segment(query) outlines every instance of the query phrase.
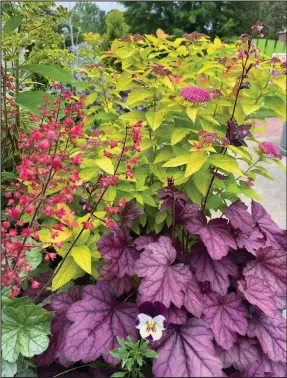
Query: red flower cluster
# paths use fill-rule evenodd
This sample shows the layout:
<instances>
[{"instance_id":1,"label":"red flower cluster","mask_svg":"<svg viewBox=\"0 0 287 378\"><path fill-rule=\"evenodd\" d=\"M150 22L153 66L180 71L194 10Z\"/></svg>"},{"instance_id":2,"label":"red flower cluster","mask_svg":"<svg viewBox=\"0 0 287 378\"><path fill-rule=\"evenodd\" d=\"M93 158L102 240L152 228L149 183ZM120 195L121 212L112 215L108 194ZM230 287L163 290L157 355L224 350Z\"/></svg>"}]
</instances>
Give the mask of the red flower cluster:
<instances>
[{"instance_id":1,"label":"red flower cluster","mask_svg":"<svg viewBox=\"0 0 287 378\"><path fill-rule=\"evenodd\" d=\"M211 100L211 97L210 92L202 88L195 86L190 86L182 89L181 92L182 97L187 101L196 104L198 104L207 102Z\"/></svg>"}]
</instances>

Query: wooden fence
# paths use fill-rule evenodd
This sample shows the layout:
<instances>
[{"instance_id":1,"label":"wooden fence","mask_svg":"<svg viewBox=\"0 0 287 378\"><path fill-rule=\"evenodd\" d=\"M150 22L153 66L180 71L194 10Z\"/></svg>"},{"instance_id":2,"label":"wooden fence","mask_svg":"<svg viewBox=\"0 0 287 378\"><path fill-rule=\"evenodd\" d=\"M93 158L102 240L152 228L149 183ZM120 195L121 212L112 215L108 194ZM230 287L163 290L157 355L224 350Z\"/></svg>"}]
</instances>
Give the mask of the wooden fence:
<instances>
[{"instance_id":1,"label":"wooden fence","mask_svg":"<svg viewBox=\"0 0 287 378\"><path fill-rule=\"evenodd\" d=\"M286 53L286 42L277 40L261 39L255 39L254 42L256 45L261 51L262 52L271 57L273 53Z\"/></svg>"}]
</instances>

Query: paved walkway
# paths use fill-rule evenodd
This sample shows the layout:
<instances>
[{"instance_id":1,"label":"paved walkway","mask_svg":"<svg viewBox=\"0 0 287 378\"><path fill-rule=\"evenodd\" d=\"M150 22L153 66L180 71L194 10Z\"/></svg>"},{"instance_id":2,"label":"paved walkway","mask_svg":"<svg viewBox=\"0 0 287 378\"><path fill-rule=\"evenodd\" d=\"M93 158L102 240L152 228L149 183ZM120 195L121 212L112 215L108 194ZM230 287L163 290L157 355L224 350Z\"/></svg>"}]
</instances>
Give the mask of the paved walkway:
<instances>
[{"instance_id":1,"label":"paved walkway","mask_svg":"<svg viewBox=\"0 0 287 378\"><path fill-rule=\"evenodd\" d=\"M286 229L286 174L276 165L262 164L269 172L273 176L274 180L273 182L262 176L257 176L254 188L260 195L263 199L262 204L271 215L273 220L281 227ZM283 121L277 118L269 118L267 121L266 133L256 133L255 135L257 139L273 143L278 147L279 147ZM283 157L282 161L286 168L286 157ZM259 127L265 127L261 124Z\"/></svg>"}]
</instances>

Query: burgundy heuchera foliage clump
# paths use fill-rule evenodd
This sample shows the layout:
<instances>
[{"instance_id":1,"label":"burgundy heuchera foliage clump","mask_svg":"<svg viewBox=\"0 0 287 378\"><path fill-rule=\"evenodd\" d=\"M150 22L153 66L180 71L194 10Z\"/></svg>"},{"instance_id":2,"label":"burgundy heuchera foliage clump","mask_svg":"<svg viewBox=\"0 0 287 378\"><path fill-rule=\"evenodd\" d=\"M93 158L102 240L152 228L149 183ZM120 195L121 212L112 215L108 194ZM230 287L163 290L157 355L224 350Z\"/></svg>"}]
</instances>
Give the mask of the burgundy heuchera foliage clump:
<instances>
[{"instance_id":1,"label":"burgundy heuchera foliage clump","mask_svg":"<svg viewBox=\"0 0 287 378\"><path fill-rule=\"evenodd\" d=\"M153 374L158 377L182 376L247 376L284 376L286 369L286 323L280 312L286 307L286 232L278 227L260 204L252 201L251 214L240 200L225 209L224 217L208 220L197 205L193 204L185 194L176 190L170 178L168 186L160 191L159 195L163 202L161 208L175 210L176 226L197 236L187 255L180 240L172 238L172 234L166 229L166 236L143 235L135 239L130 236L129 228L132 221L142 213L132 202L123 213L121 224L116 225L97 242L98 250L107 261L101 269L101 275L96 285L89 285L77 291L55 295L47 308L55 311L54 315L50 348L36 360L41 365L48 365L56 359L64 366L71 366L78 361L91 362L102 356L107 363L115 365L119 362L109 354L110 350L118 347L117 336L125 338L129 335L136 341L140 337L135 325L141 303L162 303L167 309L166 317L168 326L160 340L149 344L160 355L153 363ZM121 300L123 294L131 292L135 284L131 278L135 275L141 278L136 301Z\"/></svg>"}]
</instances>

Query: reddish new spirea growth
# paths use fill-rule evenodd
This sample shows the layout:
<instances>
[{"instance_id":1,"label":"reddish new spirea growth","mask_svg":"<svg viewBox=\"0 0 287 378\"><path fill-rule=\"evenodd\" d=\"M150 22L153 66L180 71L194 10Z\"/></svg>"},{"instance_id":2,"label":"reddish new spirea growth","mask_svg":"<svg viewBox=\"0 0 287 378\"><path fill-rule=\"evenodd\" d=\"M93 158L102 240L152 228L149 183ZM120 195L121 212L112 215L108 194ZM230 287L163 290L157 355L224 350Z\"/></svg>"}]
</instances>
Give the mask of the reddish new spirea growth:
<instances>
[{"instance_id":1,"label":"reddish new spirea growth","mask_svg":"<svg viewBox=\"0 0 287 378\"><path fill-rule=\"evenodd\" d=\"M207 102L211 100L211 96L209 92L209 91L206 90L196 86L190 86L182 89L181 92L182 97L187 101L194 103L203 103Z\"/></svg>"},{"instance_id":2,"label":"reddish new spirea growth","mask_svg":"<svg viewBox=\"0 0 287 378\"><path fill-rule=\"evenodd\" d=\"M267 142L263 142L259 144L259 150L268 155L271 155L276 158L281 159L282 159L282 155L279 152L277 148L273 143Z\"/></svg>"}]
</instances>

